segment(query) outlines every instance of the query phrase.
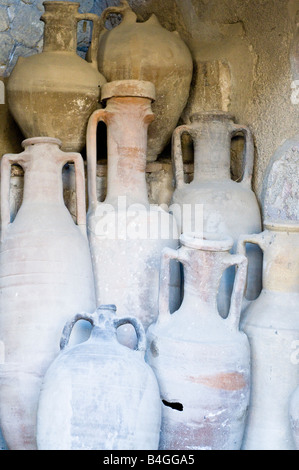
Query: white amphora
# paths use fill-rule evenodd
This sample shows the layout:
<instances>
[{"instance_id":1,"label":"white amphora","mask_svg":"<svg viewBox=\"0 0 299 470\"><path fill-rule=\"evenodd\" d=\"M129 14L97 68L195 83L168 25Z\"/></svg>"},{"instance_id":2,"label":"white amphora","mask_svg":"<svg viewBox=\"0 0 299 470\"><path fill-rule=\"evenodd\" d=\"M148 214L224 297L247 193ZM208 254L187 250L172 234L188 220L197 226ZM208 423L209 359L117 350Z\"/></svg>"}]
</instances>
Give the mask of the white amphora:
<instances>
[{"instance_id":1,"label":"white amphora","mask_svg":"<svg viewBox=\"0 0 299 470\"><path fill-rule=\"evenodd\" d=\"M213 234L206 234L202 237L191 234L183 234L180 239L182 245L177 251L167 248L163 251L160 278L159 316L155 324L150 326L147 333L148 345L146 358L157 376L163 406L160 442L159 448L165 450L237 450L241 448L249 400L250 380L250 355L248 339L244 333L239 330L239 322L246 280L247 260L245 256L230 253L233 243L232 237L223 237L219 239ZM184 297L180 308L171 315L169 308L169 266L172 259L183 263L184 273ZM224 319L219 313L217 306L217 294L223 271L234 264L237 268L229 315Z\"/></svg>"},{"instance_id":2,"label":"white amphora","mask_svg":"<svg viewBox=\"0 0 299 470\"><path fill-rule=\"evenodd\" d=\"M37 428L38 450L156 450L158 447L161 417L161 407L158 384L155 375L144 359L146 340L144 329L140 321L133 317L121 318L116 315L114 305L102 305L93 313L83 313L75 315L65 326L61 339L61 352L51 365L45 375L39 401ZM75 346L69 346L69 341L74 325L82 319L92 324L92 330L88 340ZM137 341L135 350L120 344L117 339L117 329L124 324L131 324L136 333Z\"/></svg>"},{"instance_id":3,"label":"white amphora","mask_svg":"<svg viewBox=\"0 0 299 470\"><path fill-rule=\"evenodd\" d=\"M63 152L60 148L61 142L57 139L46 137L37 137L23 141L24 152L17 154L6 154L1 159L1 234L0 259L0 343L4 350L0 368L0 425L9 450L29 450L36 449L36 411L42 377L47 368L59 351L59 342L63 326L69 317L78 311L95 308L95 296L92 266L86 230L85 187L83 159L80 154ZM69 162L74 162L76 177L77 211L75 224L64 203L63 196L62 171L64 165ZM22 204L13 221L11 221L9 198L11 165L20 164L24 171L24 190ZM74 341L80 341L88 336L87 327L78 324Z\"/></svg>"},{"instance_id":4,"label":"white amphora","mask_svg":"<svg viewBox=\"0 0 299 470\"><path fill-rule=\"evenodd\" d=\"M299 332L299 224L294 222L274 223L265 221L265 229L261 234L241 236L238 245L238 252L244 254L248 243L254 243L260 246L264 253L263 268L263 286L260 296L250 304L244 314L241 326L248 337L251 349L251 372L252 380L250 405L243 446L244 450L294 450L295 446L289 419L289 404L291 395L299 383L299 365L298 356Z\"/></svg>"}]
</instances>

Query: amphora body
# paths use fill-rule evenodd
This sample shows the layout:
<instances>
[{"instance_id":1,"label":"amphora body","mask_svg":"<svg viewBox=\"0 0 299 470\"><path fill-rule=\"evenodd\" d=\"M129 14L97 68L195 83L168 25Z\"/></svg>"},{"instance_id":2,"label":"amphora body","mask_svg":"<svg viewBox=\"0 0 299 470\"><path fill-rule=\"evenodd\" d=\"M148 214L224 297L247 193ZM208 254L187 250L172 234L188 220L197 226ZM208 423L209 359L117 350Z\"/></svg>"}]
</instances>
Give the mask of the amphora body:
<instances>
[{"instance_id":1,"label":"amphora body","mask_svg":"<svg viewBox=\"0 0 299 470\"><path fill-rule=\"evenodd\" d=\"M296 222L280 223L265 222L265 230L261 234L244 236L240 237L238 252L245 253L246 243L256 243L261 247L264 253L263 270L263 288L259 297L251 303L245 312L241 327L249 339L251 350L252 376L251 399L243 446L244 450L294 450L294 444L289 417L289 404L291 395L299 383L298 347L299 333L299 228Z\"/></svg>"},{"instance_id":2,"label":"amphora body","mask_svg":"<svg viewBox=\"0 0 299 470\"><path fill-rule=\"evenodd\" d=\"M40 19L45 22L43 51L39 54L35 54L26 58L20 57L9 78L7 87L9 108L25 137L49 136L61 139L63 151L81 151L85 144L86 131L88 119L94 110L99 106L100 92L100 86L107 81L97 70L97 59L99 19L97 15L78 13L79 3L69 1L44 1L45 12ZM83 19L93 21L93 36L91 46L91 62L89 63L77 55L77 22Z\"/></svg>"},{"instance_id":3,"label":"amphora body","mask_svg":"<svg viewBox=\"0 0 299 470\"><path fill-rule=\"evenodd\" d=\"M87 137L88 181L89 204L88 217L88 232L94 269L97 301L98 304L116 304L118 315L133 315L141 321L145 329L156 319L158 308L159 273L161 252L165 246L176 248L178 243L178 233L176 223L172 215L167 211L158 206L149 205L145 174L146 160L147 128L153 117L151 102L154 97L154 88L151 83L135 80L125 80L107 83L103 86L102 97L107 103L105 108L94 112L89 121ZM96 188L96 129L99 121L104 121L107 126L108 164L107 171L107 194L104 202L98 202ZM179 303L180 290L179 265L172 268L172 309ZM120 327L118 333L120 340L133 345L135 340L135 332L129 327Z\"/></svg>"},{"instance_id":4,"label":"amphora body","mask_svg":"<svg viewBox=\"0 0 299 470\"><path fill-rule=\"evenodd\" d=\"M189 230L194 231L202 230L212 233L226 234L232 237L234 241L232 252L236 251L236 244L239 236L245 233L257 233L261 231L261 215L256 197L251 188L251 183L253 167L253 144L251 132L248 128L242 125L235 124L231 115L223 112L207 113L195 113L191 118L191 124L177 127L173 134L173 160L175 172L175 188L172 199L173 212L182 233ZM248 250L248 279L246 293L246 299L251 300L256 298L260 292L261 286L262 259L261 250L255 246L250 246ZM231 159L230 154L232 137L239 133L243 133L245 138L244 163L243 177L240 182L233 181L231 177L230 165ZM183 165L181 139L184 133L189 134L193 140L194 148L194 177L191 183L185 183ZM234 279L234 269L226 271L221 282L219 294L219 311L223 316L227 316ZM187 214L181 210L184 206L189 208L190 217L181 218L181 214Z\"/></svg>"},{"instance_id":5,"label":"amphora body","mask_svg":"<svg viewBox=\"0 0 299 470\"><path fill-rule=\"evenodd\" d=\"M246 335L238 329L243 295L245 289L247 260L245 256L229 254L233 241L228 236L219 241L213 234L204 234L204 238L191 234L182 234L181 239L181 247L177 250L165 249L162 256L159 313L156 323L150 326L147 333L148 340L147 359L157 377L163 406L160 442L159 448L166 450L233 450L240 449L243 436L249 400L250 380L250 356L249 345ZM169 311L169 264L172 259L179 260L184 266L184 297L180 308L171 315ZM229 315L226 319L222 318L217 309L217 292L224 269L237 264L237 271Z\"/></svg>"},{"instance_id":6,"label":"amphora body","mask_svg":"<svg viewBox=\"0 0 299 470\"><path fill-rule=\"evenodd\" d=\"M59 149L61 142L56 139L46 138L34 138L23 141L24 152L16 155L6 154L1 159L1 234L2 238L0 250L0 342L4 347L4 357L0 367L0 421L3 434L9 448L13 450L28 450L36 448L36 411L41 381L46 368L58 353L61 332L67 319L78 311L95 308L95 298L93 274L90 254L86 232L86 220L83 159L80 154L63 152ZM13 222L10 222L9 189L11 164L20 164L25 171L23 202ZM74 222L63 201L62 168L68 162L74 162L76 175L77 211L77 226ZM86 327L78 324L73 341L80 341L89 336Z\"/></svg>"},{"instance_id":7,"label":"amphora body","mask_svg":"<svg viewBox=\"0 0 299 470\"><path fill-rule=\"evenodd\" d=\"M161 406L157 381L152 370L144 361L146 338L142 325L135 317L122 318L116 317L114 306L101 306L92 314L85 313L79 314L66 324L61 341L61 352L48 369L43 381L38 410L37 440L39 450L154 450L158 449L161 415ZM81 319L92 323L92 330L89 340L73 347L68 346L69 338L74 324ZM119 326L129 322L135 329L137 340L136 351L126 347L117 342L116 331Z\"/></svg>"}]
</instances>

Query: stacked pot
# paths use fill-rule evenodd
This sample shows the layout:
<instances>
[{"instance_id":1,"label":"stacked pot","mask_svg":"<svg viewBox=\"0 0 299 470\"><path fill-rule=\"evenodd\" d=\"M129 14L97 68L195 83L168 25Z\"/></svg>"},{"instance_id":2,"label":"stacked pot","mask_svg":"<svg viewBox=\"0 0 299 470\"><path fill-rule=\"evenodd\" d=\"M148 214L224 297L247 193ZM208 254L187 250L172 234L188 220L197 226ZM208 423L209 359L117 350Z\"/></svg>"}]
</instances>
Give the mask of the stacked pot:
<instances>
[{"instance_id":1,"label":"stacked pot","mask_svg":"<svg viewBox=\"0 0 299 470\"><path fill-rule=\"evenodd\" d=\"M192 115L190 125L176 127L189 95L192 75L192 54L178 35L162 28L154 14L145 22L140 22L125 0L117 7L107 8L101 17L78 14L79 3L59 1L44 2L44 52L18 61L7 86L10 109L26 137L21 154L1 157L0 333L4 353L0 368L0 426L9 449L130 450L230 450L264 448L293 448L298 437L298 366L288 363L288 349L299 341L296 319L298 300L298 224L267 220L262 233L261 213L251 186L254 151L250 128L236 123L230 114L220 111ZM171 211L149 204L145 174L147 161L155 161L171 137L175 185ZM107 192L105 200L99 203L96 180L99 121L107 128ZM24 170L24 191L22 205L12 221L9 193L11 166L18 163ZM76 25L82 19L94 21L89 63L76 55ZM243 175L238 184L230 176L231 138L240 133L244 136ZM64 205L62 171L66 163L73 165L76 188L76 213L74 218ZM181 141L184 134L191 136L194 146L194 179L189 185L185 183ZM108 32L104 24L111 12L122 15L121 24ZM86 144L88 208L86 212L84 162L80 152ZM140 47L131 50L132 36ZM190 217L186 219L183 209L188 205ZM280 383L281 369L286 379Z\"/></svg>"}]
</instances>

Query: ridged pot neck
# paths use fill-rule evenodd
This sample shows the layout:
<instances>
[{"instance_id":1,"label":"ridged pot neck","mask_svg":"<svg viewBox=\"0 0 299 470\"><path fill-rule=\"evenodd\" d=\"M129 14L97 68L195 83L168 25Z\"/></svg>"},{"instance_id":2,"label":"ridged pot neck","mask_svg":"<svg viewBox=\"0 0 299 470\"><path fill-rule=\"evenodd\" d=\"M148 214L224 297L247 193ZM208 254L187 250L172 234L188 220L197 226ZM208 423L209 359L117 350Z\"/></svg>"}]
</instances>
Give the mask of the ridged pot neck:
<instances>
[{"instance_id":1,"label":"ridged pot neck","mask_svg":"<svg viewBox=\"0 0 299 470\"><path fill-rule=\"evenodd\" d=\"M76 53L77 41L77 32L78 10L80 6L80 2L62 1L46 1L42 3L45 7L45 11L41 17L41 21L45 22L43 52L57 51L66 52L71 52Z\"/></svg>"},{"instance_id":2,"label":"ridged pot neck","mask_svg":"<svg viewBox=\"0 0 299 470\"><path fill-rule=\"evenodd\" d=\"M274 232L299 232L299 221L290 221L292 220L281 222L283 221L279 221L273 222L269 220L265 220L264 223L264 228L267 230Z\"/></svg>"},{"instance_id":3,"label":"ridged pot neck","mask_svg":"<svg viewBox=\"0 0 299 470\"><path fill-rule=\"evenodd\" d=\"M62 146L62 142L59 139L51 137L32 137L34 138L30 138L23 140L21 144L24 149L25 149L31 146L38 145L50 144L51 145L56 145L60 148Z\"/></svg>"},{"instance_id":4,"label":"ridged pot neck","mask_svg":"<svg viewBox=\"0 0 299 470\"><path fill-rule=\"evenodd\" d=\"M194 249L203 251L218 252L226 252L231 250L233 246L234 242L232 237L224 235L205 232L202 235L191 232L189 233L183 233L180 238L180 241L183 246Z\"/></svg>"},{"instance_id":5,"label":"ridged pot neck","mask_svg":"<svg viewBox=\"0 0 299 470\"><path fill-rule=\"evenodd\" d=\"M204 112L199 112L193 113L190 117L190 119L191 123L202 122L211 122L215 121L220 122L224 122L234 121L234 116L231 114L227 112L223 111L208 111Z\"/></svg>"},{"instance_id":6,"label":"ridged pot neck","mask_svg":"<svg viewBox=\"0 0 299 470\"><path fill-rule=\"evenodd\" d=\"M131 79L126 80L118 80L106 83L102 85L101 92L101 100L106 101L111 98L116 97L132 97L147 98L153 102L156 96L155 93L155 87L153 83L148 81L137 80Z\"/></svg>"}]
</instances>

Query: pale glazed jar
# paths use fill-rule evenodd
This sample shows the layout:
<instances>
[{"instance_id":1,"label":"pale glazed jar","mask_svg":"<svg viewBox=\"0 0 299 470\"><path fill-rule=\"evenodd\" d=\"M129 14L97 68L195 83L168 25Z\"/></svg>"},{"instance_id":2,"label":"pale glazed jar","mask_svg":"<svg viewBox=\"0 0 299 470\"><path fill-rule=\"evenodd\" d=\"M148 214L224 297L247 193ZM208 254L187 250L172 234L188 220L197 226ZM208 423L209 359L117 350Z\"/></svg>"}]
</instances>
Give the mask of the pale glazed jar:
<instances>
[{"instance_id":1,"label":"pale glazed jar","mask_svg":"<svg viewBox=\"0 0 299 470\"><path fill-rule=\"evenodd\" d=\"M159 273L161 252L164 247L178 247L178 233L176 223L172 215L158 206L151 206L149 202L145 175L146 165L147 129L154 116L151 109L151 103L155 97L153 83L135 80L124 80L105 84L102 89L102 98L107 103L105 108L95 111L89 121L87 133L87 166L89 207L87 216L88 224L88 234L94 270L97 304L116 304L118 315L125 316L130 315L139 319L145 329L156 319L158 310ZM98 121L104 121L107 126L107 193L104 202L99 202L97 198L96 175L97 150L96 145ZM172 270L171 307L173 312L180 300L180 285L179 266L174 266ZM127 345L134 345L135 332L128 327L119 327L118 333L120 341Z\"/></svg>"},{"instance_id":2,"label":"pale glazed jar","mask_svg":"<svg viewBox=\"0 0 299 470\"><path fill-rule=\"evenodd\" d=\"M250 407L243 445L244 450L294 450L294 442L289 417L289 403L290 397L299 382L299 362L296 356L299 338L299 224L295 222L275 223L265 221L265 230L261 234L241 236L238 245L238 252L244 254L247 242L258 244L264 252L263 269L263 288L259 297L250 304L243 317L241 327L247 335L251 346L252 380Z\"/></svg>"},{"instance_id":3,"label":"pale glazed jar","mask_svg":"<svg viewBox=\"0 0 299 470\"><path fill-rule=\"evenodd\" d=\"M59 351L59 342L62 329L66 321L78 311L95 309L95 296L92 266L86 230L85 189L83 160L80 154L60 151L61 141L51 138L34 138L23 141L24 152L17 154L6 154L1 159L1 230L0 263L0 344L4 346L4 360L0 365L0 425L9 450L31 450L36 448L36 411L41 382L44 372ZM9 194L10 188L10 172L12 163L21 165L25 173L23 201L14 221L10 222ZM75 167L77 203L76 226L63 201L62 168L68 162L73 162ZM88 329L79 323L73 338L75 342L88 338Z\"/></svg>"},{"instance_id":4,"label":"pale glazed jar","mask_svg":"<svg viewBox=\"0 0 299 470\"><path fill-rule=\"evenodd\" d=\"M161 408L158 384L155 375L144 359L146 344L146 336L141 323L133 317L121 318L116 316L114 306L102 305L93 314L83 313L77 315L65 326L61 340L61 352L51 365L45 375L39 401L37 427L38 450L154 450L158 449L161 418ZM89 339L85 342L72 347L67 346L74 324L82 319L92 323L92 331ZM127 323L132 325L136 331L137 341L136 350L130 349L118 343L116 331L119 326Z\"/></svg>"},{"instance_id":5,"label":"pale glazed jar","mask_svg":"<svg viewBox=\"0 0 299 470\"><path fill-rule=\"evenodd\" d=\"M79 3L69 1L44 1L45 12L40 19L45 23L43 52L24 58L19 58L8 80L7 89L9 109L25 137L49 136L61 139L63 151L81 151L85 144L86 129L89 116L99 106L100 92L100 87L106 80L98 71L97 67L98 31L100 24L99 16L92 14L84 14L78 13ZM91 45L91 62L89 63L77 55L77 22L83 19L93 21L93 35Z\"/></svg>"},{"instance_id":6,"label":"pale glazed jar","mask_svg":"<svg viewBox=\"0 0 299 470\"><path fill-rule=\"evenodd\" d=\"M172 149L172 158L174 166L175 180L175 189L173 194L171 207L181 231L198 231L197 224L202 223L201 230L217 234L225 234L231 236L234 241L233 252L235 252L237 241L240 235L247 233L259 233L262 229L260 209L255 195L251 187L254 157L253 139L250 130L245 126L235 123L232 116L225 112L194 113L190 118L191 124L177 127L173 134ZM259 247L253 246L248 249L248 277L246 297L249 301L257 297L261 289L262 263L262 255ZM245 144L242 180L238 182L232 180L230 171L231 159L231 138L238 133L244 134ZM185 184L181 140L184 133L191 135L194 146L194 179L189 183ZM234 279L234 270L227 270L222 279L219 295L219 309L223 317L227 315ZM181 219L182 210L184 206L189 207L191 216L187 219Z\"/></svg>"},{"instance_id":7,"label":"pale glazed jar","mask_svg":"<svg viewBox=\"0 0 299 470\"><path fill-rule=\"evenodd\" d=\"M148 343L146 359L156 373L163 405L161 431L159 448L165 450L237 450L241 448L249 400L250 380L250 354L249 345L246 335L239 330L239 323L243 296L246 282L247 260L245 256L229 254L233 244L231 237L218 238L213 234L205 234L201 237L191 233L181 235L181 247L177 250L167 249L163 250L160 278L159 316L155 324L150 326L147 333ZM171 315L169 311L169 265L172 260L181 261L184 269L184 297L180 308ZM221 317L217 308L217 293L221 276L224 270L231 265L237 265L237 270L229 315L226 319Z\"/></svg>"},{"instance_id":8,"label":"pale glazed jar","mask_svg":"<svg viewBox=\"0 0 299 470\"><path fill-rule=\"evenodd\" d=\"M155 85L156 99L152 106L155 117L155 121L150 124L148 132L147 161L155 161L166 145L171 139L171 135L187 103L192 78L193 62L191 54L187 46L177 32L171 32L161 26L156 16L152 14L148 20L143 22L137 21L137 16L130 7L127 1L121 1L119 7L109 7L103 11L101 18L103 29L99 37L98 64L99 70L106 78L108 82L117 80L132 79L150 81ZM105 22L111 13L122 15L122 20L120 24L110 30L105 28Z\"/></svg>"}]
</instances>

